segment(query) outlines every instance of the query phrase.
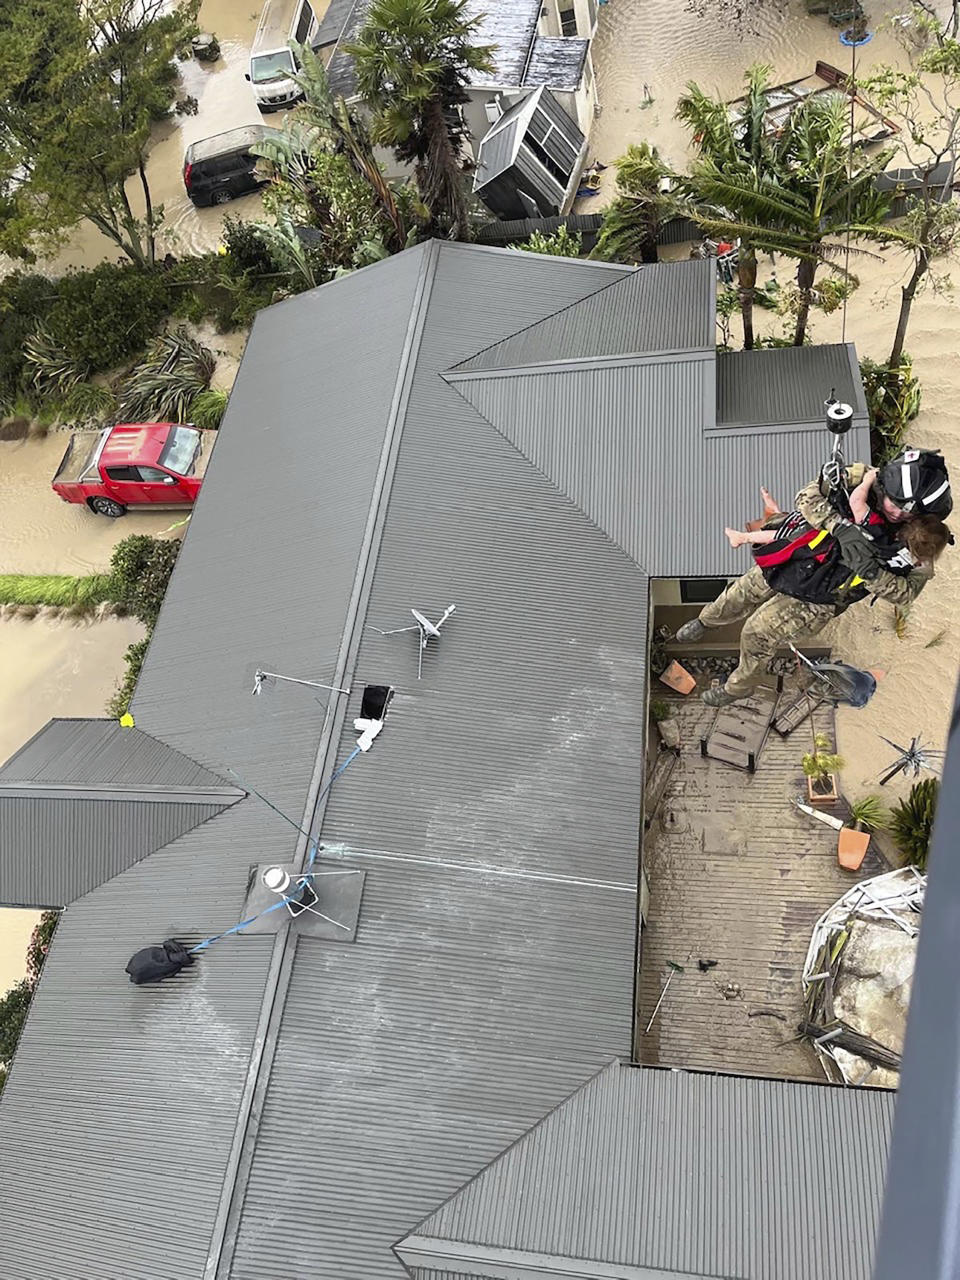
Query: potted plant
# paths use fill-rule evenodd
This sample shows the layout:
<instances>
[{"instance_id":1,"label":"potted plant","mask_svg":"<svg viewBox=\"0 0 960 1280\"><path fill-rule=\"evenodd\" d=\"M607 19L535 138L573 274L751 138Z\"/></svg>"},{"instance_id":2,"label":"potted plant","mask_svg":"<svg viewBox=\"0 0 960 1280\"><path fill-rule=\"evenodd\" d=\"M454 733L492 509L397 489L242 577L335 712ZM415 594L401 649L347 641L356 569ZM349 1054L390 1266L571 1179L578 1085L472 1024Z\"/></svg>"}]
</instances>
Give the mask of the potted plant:
<instances>
[{"instance_id":1,"label":"potted plant","mask_svg":"<svg viewBox=\"0 0 960 1280\"><path fill-rule=\"evenodd\" d=\"M914 865L921 871L925 871L939 790L939 781L934 777L914 784L906 800L901 800L892 814L890 826L897 845L910 864Z\"/></svg>"},{"instance_id":2,"label":"potted plant","mask_svg":"<svg viewBox=\"0 0 960 1280\"><path fill-rule=\"evenodd\" d=\"M840 829L838 843L838 860L841 866L850 870L858 870L862 863L870 843L870 833L875 830L888 828L891 820L890 815L877 795L867 795L852 805L849 822L853 825L845 825Z\"/></svg>"},{"instance_id":3,"label":"potted plant","mask_svg":"<svg viewBox=\"0 0 960 1280\"><path fill-rule=\"evenodd\" d=\"M671 750L678 751L680 744L680 730L679 725L673 715L673 711L669 704L665 701L657 699L651 702L650 711L664 745Z\"/></svg>"},{"instance_id":4,"label":"potted plant","mask_svg":"<svg viewBox=\"0 0 960 1280\"><path fill-rule=\"evenodd\" d=\"M831 804L839 798L836 773L844 767L845 762L841 756L830 751L830 741L826 734L814 733L813 750L802 757L802 767L807 780L808 797L811 804L819 805Z\"/></svg>"}]
</instances>

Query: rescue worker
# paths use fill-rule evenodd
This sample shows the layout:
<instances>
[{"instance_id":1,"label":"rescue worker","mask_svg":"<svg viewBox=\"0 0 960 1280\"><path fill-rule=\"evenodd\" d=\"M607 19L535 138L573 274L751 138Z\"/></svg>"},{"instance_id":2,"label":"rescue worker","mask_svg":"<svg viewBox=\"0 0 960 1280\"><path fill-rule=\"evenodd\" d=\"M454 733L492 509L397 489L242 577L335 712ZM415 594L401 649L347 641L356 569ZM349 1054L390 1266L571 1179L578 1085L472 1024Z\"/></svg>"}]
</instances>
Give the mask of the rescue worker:
<instances>
[{"instance_id":1,"label":"rescue worker","mask_svg":"<svg viewBox=\"0 0 960 1280\"><path fill-rule=\"evenodd\" d=\"M827 604L803 598L803 582L795 586L796 595L772 588L757 564L701 610L699 617L681 626L676 637L681 642L699 641L708 629L746 620L740 634L740 663L721 688L705 690L702 701L711 706L722 706L745 698L762 679L777 649L803 635L814 636L857 599L870 595L882 597L902 609L909 608L934 572L927 565L900 577L886 570L875 552L869 532L845 519L830 499L827 483L821 478L799 492L794 505L809 524L825 530L835 538L847 573ZM909 448L882 469L870 494L870 508L892 526L926 513L944 519L952 509L952 497L945 463L937 453ZM856 462L846 469L847 489L860 485L868 468Z\"/></svg>"}]
</instances>

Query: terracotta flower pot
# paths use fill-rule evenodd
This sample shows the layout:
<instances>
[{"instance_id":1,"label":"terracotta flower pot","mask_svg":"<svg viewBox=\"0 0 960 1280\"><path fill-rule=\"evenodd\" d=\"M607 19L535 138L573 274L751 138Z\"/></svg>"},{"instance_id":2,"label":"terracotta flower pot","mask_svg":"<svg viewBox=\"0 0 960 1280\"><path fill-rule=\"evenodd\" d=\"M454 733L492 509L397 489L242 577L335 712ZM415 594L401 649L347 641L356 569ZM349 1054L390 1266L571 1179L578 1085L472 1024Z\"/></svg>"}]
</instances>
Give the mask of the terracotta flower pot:
<instances>
[{"instance_id":1,"label":"terracotta flower pot","mask_svg":"<svg viewBox=\"0 0 960 1280\"><path fill-rule=\"evenodd\" d=\"M838 841L838 861L840 866L854 872L860 868L868 848L870 840L870 833L844 826L839 832Z\"/></svg>"},{"instance_id":2,"label":"terracotta flower pot","mask_svg":"<svg viewBox=\"0 0 960 1280\"><path fill-rule=\"evenodd\" d=\"M807 790L809 802L813 805L829 805L836 802L839 798L839 793L837 787L837 775L831 772L823 779L817 779L807 776Z\"/></svg>"}]
</instances>

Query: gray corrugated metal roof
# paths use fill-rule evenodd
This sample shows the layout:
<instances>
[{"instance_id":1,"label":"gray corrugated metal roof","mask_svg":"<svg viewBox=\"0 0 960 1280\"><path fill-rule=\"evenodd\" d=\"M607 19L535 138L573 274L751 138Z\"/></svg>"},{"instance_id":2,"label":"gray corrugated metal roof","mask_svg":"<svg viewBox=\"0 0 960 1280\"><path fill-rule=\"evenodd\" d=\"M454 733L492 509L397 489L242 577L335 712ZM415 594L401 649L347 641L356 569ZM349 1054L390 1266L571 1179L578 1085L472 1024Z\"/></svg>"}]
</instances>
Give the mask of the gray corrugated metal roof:
<instances>
[{"instance_id":1,"label":"gray corrugated metal roof","mask_svg":"<svg viewBox=\"0 0 960 1280\"><path fill-rule=\"evenodd\" d=\"M538 35L533 42L527 67L523 77L524 86L546 86L558 90L573 91L579 86L590 44L589 40L570 37L553 37Z\"/></svg>"},{"instance_id":2,"label":"gray corrugated metal roof","mask_svg":"<svg viewBox=\"0 0 960 1280\"><path fill-rule=\"evenodd\" d=\"M330 0L328 7L311 42L312 47L317 50L337 43L345 27L353 7L353 0Z\"/></svg>"},{"instance_id":3,"label":"gray corrugated metal roof","mask_svg":"<svg viewBox=\"0 0 960 1280\"><path fill-rule=\"evenodd\" d=\"M869 1277L895 1096L884 1092L613 1065L568 1099L398 1245L401 1256L417 1260L421 1248L449 1250L432 1265L457 1266L462 1244L478 1262L522 1262L525 1255L583 1259L585 1274L596 1274L589 1261L636 1269L639 1275L664 1272L700 1277L736 1276L740 1280L865 1280Z\"/></svg>"},{"instance_id":4,"label":"gray corrugated metal roof","mask_svg":"<svg viewBox=\"0 0 960 1280\"><path fill-rule=\"evenodd\" d=\"M819 346L782 348L744 352L720 353L717 362L717 426L750 426L774 424L823 423L823 402L833 389L837 399L852 404L857 414L856 425L867 426L867 408L852 343Z\"/></svg>"},{"instance_id":5,"label":"gray corrugated metal roof","mask_svg":"<svg viewBox=\"0 0 960 1280\"><path fill-rule=\"evenodd\" d=\"M221 811L223 804L166 803L54 798L12 798L0 793L0 905L62 907L90 892L107 880Z\"/></svg>"},{"instance_id":6,"label":"gray corrugated metal roof","mask_svg":"<svg viewBox=\"0 0 960 1280\"><path fill-rule=\"evenodd\" d=\"M710 262L693 261L673 264L668 269L620 268L620 279L614 279L582 302L560 309L541 322L523 329L456 366L456 373L517 368L523 366L657 351L702 350L713 347L715 282Z\"/></svg>"},{"instance_id":7,"label":"gray corrugated metal roof","mask_svg":"<svg viewBox=\"0 0 960 1280\"><path fill-rule=\"evenodd\" d=\"M412 637L363 633L354 682L388 680L399 690L376 749L343 774L332 793L321 830L327 856L367 870L360 932L352 949L299 944L248 1184L232 1275L235 1280L276 1280L303 1273L367 1280L404 1274L389 1246L412 1223L604 1059L629 1042L642 734L642 654L634 639L645 633L646 587L638 570L437 375L477 346L597 288L608 276L593 263L560 273L536 255L518 266L514 254L443 246L434 280L367 617L376 626L400 625L411 604L433 611L458 603L438 651L425 656L423 680L416 682ZM273 1212L279 1195L326 1205L306 1236L283 1231ZM302 1117L297 1161L289 1161L287 1109L315 1077L320 1062L325 1085ZM629 892L577 880L626 883ZM469 323L463 324L463 298L472 299ZM340 760L356 736L345 730ZM580 834L558 842L557 829Z\"/></svg>"},{"instance_id":8,"label":"gray corrugated metal roof","mask_svg":"<svg viewBox=\"0 0 960 1280\"><path fill-rule=\"evenodd\" d=\"M479 18L480 22L472 38L474 45L495 47L492 56L494 67L492 72L471 74L471 83L479 86L518 87L524 84L524 75L536 36L541 7L540 0L468 0L466 8L469 16Z\"/></svg>"},{"instance_id":9,"label":"gray corrugated metal roof","mask_svg":"<svg viewBox=\"0 0 960 1280\"><path fill-rule=\"evenodd\" d=\"M345 47L356 39L364 23L371 0L355 0L345 18L341 33L327 68L328 80L332 94L349 99L356 94L356 74L353 58L345 52Z\"/></svg>"},{"instance_id":10,"label":"gray corrugated metal roof","mask_svg":"<svg viewBox=\"0 0 960 1280\"><path fill-rule=\"evenodd\" d=\"M270 938L229 938L209 950L186 980L149 990L132 988L122 969L135 949L171 936L198 940L240 920L251 865L292 860L299 836L252 796L115 878L67 910L33 1005L11 1079L0 1101L0 1182L18 1191L0 1201L0 1270L5 1280L119 1280L155 1280L159 1274L197 1280L204 1274L251 1062L257 1062L261 1008L276 946ZM252 698L256 666L323 680L336 664L410 314L426 248L384 262L385 270L354 273L334 289L316 291L258 314L219 437L216 462L208 471L144 664L132 707L139 726L221 774L231 767L298 821L307 810L325 719L324 697L295 686L278 686ZM342 377L344 368L364 368L363 379ZM332 370L320 396L319 369Z\"/></svg>"},{"instance_id":11,"label":"gray corrugated metal roof","mask_svg":"<svg viewBox=\"0 0 960 1280\"><path fill-rule=\"evenodd\" d=\"M714 419L711 318L687 321L693 334L710 329L704 348L669 357L624 358L623 325L635 343L637 326L616 285L644 274L602 264L432 243L259 313L149 651L133 704L140 727L223 777L229 767L300 823L312 821L319 784L347 754L363 681L392 682L398 690L383 737L343 775L317 816L327 857L368 872L355 944L238 937L219 943L185 979L144 994L126 985L122 965L145 942L217 932L238 920L251 864L291 861L306 842L252 796L93 891L65 913L0 1110L0 1182L24 1181L0 1207L0 1270L8 1280L147 1280L171 1270L182 1280L288 1280L296 1274L370 1280L403 1274L390 1246L604 1061L629 1049L642 765L647 577L573 501L572 457L606 474L607 493L587 487L605 523L625 533L628 509L673 572L696 573L719 557L706 531L723 541L718 507L735 485L808 480L823 454L823 433L757 431L706 438ZM593 334L574 305L604 290L620 323L591 310L609 344L573 366L502 376L506 338L538 360L581 359L570 335ZM459 605L417 682L412 636L381 637L364 625L401 625L411 604L433 612ZM292 685L249 696L256 666L354 687L331 705ZM178 1169L185 1143L191 1181L133 1206L130 1182L147 1164ZM709 308L713 279L681 265L645 285ZM53 1165L29 1118L36 1107L65 1129ZM517 423L490 388L510 380L532 424ZM493 349L494 365L449 382L443 373ZM661 493L677 484L679 455L688 481L673 521ZM548 345L545 319L570 309ZM532 468L515 440L541 455ZM278 1208L295 1205L297 1230Z\"/></svg>"},{"instance_id":12,"label":"gray corrugated metal roof","mask_svg":"<svg viewBox=\"0 0 960 1280\"><path fill-rule=\"evenodd\" d=\"M27 781L38 783L101 784L128 786L163 785L198 788L222 786L231 781L204 767L138 728L123 728L113 719L53 719L0 768L0 782Z\"/></svg>"}]
</instances>

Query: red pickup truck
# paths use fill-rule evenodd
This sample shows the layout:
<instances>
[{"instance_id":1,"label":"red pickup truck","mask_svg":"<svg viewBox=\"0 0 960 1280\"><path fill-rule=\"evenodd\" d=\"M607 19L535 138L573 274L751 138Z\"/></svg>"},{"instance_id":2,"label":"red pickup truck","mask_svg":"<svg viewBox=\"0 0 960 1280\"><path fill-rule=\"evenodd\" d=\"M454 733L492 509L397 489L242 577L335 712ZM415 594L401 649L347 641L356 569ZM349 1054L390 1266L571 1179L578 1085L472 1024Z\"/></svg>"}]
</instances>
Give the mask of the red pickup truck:
<instances>
[{"instance_id":1,"label":"red pickup truck","mask_svg":"<svg viewBox=\"0 0 960 1280\"><path fill-rule=\"evenodd\" d=\"M120 517L133 505L172 506L192 505L198 495L215 432L198 430L190 426L170 423L121 423L95 434L73 434L52 484L53 489L64 501L85 504L94 512L113 518Z\"/></svg>"}]
</instances>

